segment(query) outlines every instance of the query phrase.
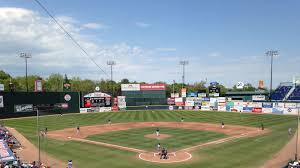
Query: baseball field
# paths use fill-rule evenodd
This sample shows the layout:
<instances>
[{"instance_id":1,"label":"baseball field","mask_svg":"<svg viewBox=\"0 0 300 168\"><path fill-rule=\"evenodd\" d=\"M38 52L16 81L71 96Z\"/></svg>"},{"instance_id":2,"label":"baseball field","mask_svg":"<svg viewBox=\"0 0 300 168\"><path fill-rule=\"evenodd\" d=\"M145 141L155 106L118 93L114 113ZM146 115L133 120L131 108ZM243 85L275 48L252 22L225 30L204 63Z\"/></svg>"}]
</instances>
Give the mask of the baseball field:
<instances>
[{"instance_id":1,"label":"baseball field","mask_svg":"<svg viewBox=\"0 0 300 168\"><path fill-rule=\"evenodd\" d=\"M261 114L218 112L174 111L130 111L114 113L112 112L102 113L70 114L61 116L57 115L40 117L39 124L41 130L48 129L48 133L41 138L41 149L48 155L41 158L46 160L52 157L66 163L71 158L76 168L91 167L130 168L134 167L161 168L167 167L178 168L197 168L201 167L218 168L228 168L239 167L248 168L261 167L266 161L271 159L293 136L288 136L288 129L292 128L294 134L297 127L297 120L296 116ZM32 143L37 145L37 139L36 118L28 118L5 120L4 124L9 127L14 128L28 139ZM170 155L170 159L166 161L160 159L156 152L158 142L163 147L167 148ZM158 138L154 133L158 127L161 135ZM226 128L220 128L223 121ZM80 131L75 130L78 125L80 127ZM261 130L262 123L265 129ZM111 119L111 125L107 122ZM185 119L181 123L181 118Z\"/></svg>"}]
</instances>

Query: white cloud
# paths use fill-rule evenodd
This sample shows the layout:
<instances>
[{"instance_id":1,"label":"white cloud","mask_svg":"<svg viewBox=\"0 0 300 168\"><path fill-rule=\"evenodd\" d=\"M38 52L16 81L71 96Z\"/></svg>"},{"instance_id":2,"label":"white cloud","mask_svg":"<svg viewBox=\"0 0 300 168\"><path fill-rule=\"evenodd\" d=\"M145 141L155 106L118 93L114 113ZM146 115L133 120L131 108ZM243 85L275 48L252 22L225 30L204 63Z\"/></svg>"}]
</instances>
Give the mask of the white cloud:
<instances>
[{"instance_id":1,"label":"white cloud","mask_svg":"<svg viewBox=\"0 0 300 168\"><path fill-rule=\"evenodd\" d=\"M221 55L221 53L217 52L213 52L208 55L211 57L220 57Z\"/></svg>"},{"instance_id":2,"label":"white cloud","mask_svg":"<svg viewBox=\"0 0 300 168\"><path fill-rule=\"evenodd\" d=\"M87 23L83 25L82 24L82 28L93 29L104 29L108 28L108 26L101 23Z\"/></svg>"},{"instance_id":3,"label":"white cloud","mask_svg":"<svg viewBox=\"0 0 300 168\"><path fill-rule=\"evenodd\" d=\"M24 67L24 61L17 55L21 52L28 52L32 54L32 57L29 61L29 73L46 76L52 73L66 73L72 75L80 76L84 78L92 78L94 79L107 78L82 52L59 28L50 18L41 16L39 13L29 10L20 8L0 8L0 39L0 68L13 73L13 75L23 75ZM64 16L61 16L57 18L78 42L101 67L108 72L110 68L106 65L106 61L110 59L115 59L117 62L117 66L122 69L120 78L136 74L136 72L141 72L146 66L144 60L146 60L147 51L137 46L130 46L125 43L110 45L101 44L101 45L91 42L85 35L80 33L79 26L76 26L78 22L72 18ZM98 26L90 24L86 27L96 27Z\"/></svg>"},{"instance_id":4,"label":"white cloud","mask_svg":"<svg viewBox=\"0 0 300 168\"><path fill-rule=\"evenodd\" d=\"M143 28L147 28L151 26L150 24L142 22L137 22L134 24L138 27Z\"/></svg>"},{"instance_id":5,"label":"white cloud","mask_svg":"<svg viewBox=\"0 0 300 168\"><path fill-rule=\"evenodd\" d=\"M173 52L178 50L175 48L156 48L157 51L166 52Z\"/></svg>"}]
</instances>

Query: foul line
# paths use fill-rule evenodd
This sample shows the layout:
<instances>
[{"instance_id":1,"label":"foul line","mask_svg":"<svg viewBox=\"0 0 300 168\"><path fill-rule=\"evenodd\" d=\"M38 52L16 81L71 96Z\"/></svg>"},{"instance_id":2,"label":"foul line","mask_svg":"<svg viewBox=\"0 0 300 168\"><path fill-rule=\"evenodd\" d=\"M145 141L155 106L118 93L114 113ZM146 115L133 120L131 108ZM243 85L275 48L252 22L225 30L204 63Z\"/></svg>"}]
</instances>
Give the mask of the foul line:
<instances>
[{"instance_id":1,"label":"foul line","mask_svg":"<svg viewBox=\"0 0 300 168\"><path fill-rule=\"evenodd\" d=\"M139 149L138 149L127 147L116 145L102 142L87 140L88 139L74 138L71 137L72 140L83 142L91 144L94 144L103 146L110 147L118 149L120 149L124 150L138 153L143 153L147 151Z\"/></svg>"}]
</instances>

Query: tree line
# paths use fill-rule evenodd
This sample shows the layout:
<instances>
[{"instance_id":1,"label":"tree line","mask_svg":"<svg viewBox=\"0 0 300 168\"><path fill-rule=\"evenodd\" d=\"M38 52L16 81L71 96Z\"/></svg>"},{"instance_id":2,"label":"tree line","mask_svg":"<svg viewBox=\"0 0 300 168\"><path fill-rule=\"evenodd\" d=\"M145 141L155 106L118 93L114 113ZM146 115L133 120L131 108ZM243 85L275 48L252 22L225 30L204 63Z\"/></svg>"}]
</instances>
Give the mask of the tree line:
<instances>
[{"instance_id":1,"label":"tree line","mask_svg":"<svg viewBox=\"0 0 300 168\"><path fill-rule=\"evenodd\" d=\"M63 84L67 77L67 79L71 85L71 91L87 93L95 91L96 86L100 87L100 91L111 94L114 89L113 96L121 95L121 84L138 83L142 84L146 82L129 81L127 78L123 79L119 82L102 79L98 80L82 79L78 77L73 77L68 80L67 75L64 76L60 74L55 73L45 78L35 75L29 75L27 79L28 79L28 88L29 92L34 92L34 81L40 79L38 80L42 80L43 86L43 91L48 92L59 92L63 91ZM4 84L5 91L10 91L9 83L14 83L14 91L19 92L26 91L26 76L20 76L14 77L0 69L0 84ZM179 93L182 87L186 87L188 92L194 92L200 90L208 90L208 85L206 81L202 81L191 84L186 84L178 83L168 84L162 81L154 83L165 83L167 87L166 90L168 97L174 91L175 93ZM226 92L231 91L253 91L258 90L248 82L243 89L237 89L235 84L232 88L227 88L223 85L219 84L221 91L220 95L224 96Z\"/></svg>"}]
</instances>

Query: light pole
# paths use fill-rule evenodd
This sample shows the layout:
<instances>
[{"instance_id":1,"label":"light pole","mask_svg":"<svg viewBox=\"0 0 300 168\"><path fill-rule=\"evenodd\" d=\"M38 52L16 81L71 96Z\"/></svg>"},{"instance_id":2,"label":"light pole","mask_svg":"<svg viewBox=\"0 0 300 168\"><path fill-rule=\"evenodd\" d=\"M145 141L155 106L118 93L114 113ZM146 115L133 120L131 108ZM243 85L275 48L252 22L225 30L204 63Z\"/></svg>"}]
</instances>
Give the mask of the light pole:
<instances>
[{"instance_id":1,"label":"light pole","mask_svg":"<svg viewBox=\"0 0 300 168\"><path fill-rule=\"evenodd\" d=\"M37 111L36 115L37 123L37 131L38 145L38 164L40 167L41 163L41 156L40 147L41 149L40 142L40 136L39 121L39 111L38 107L36 107L36 111Z\"/></svg>"},{"instance_id":2,"label":"light pole","mask_svg":"<svg viewBox=\"0 0 300 168\"><path fill-rule=\"evenodd\" d=\"M113 79L113 66L117 64L115 63L117 62L110 60L108 62L107 60L107 65L109 65L111 69L111 80L112 94L112 98L114 93Z\"/></svg>"},{"instance_id":3,"label":"light pole","mask_svg":"<svg viewBox=\"0 0 300 168\"><path fill-rule=\"evenodd\" d=\"M298 158L298 142L299 128L299 113L300 109L298 108L297 124L297 129L296 142L296 148L295 159L297 162Z\"/></svg>"},{"instance_id":4,"label":"light pole","mask_svg":"<svg viewBox=\"0 0 300 168\"><path fill-rule=\"evenodd\" d=\"M188 65L189 62L187 60L183 60L183 61L178 62L181 63L179 64L183 66L183 70L182 81L182 89L185 83L185 66Z\"/></svg>"},{"instance_id":5,"label":"light pole","mask_svg":"<svg viewBox=\"0 0 300 168\"><path fill-rule=\"evenodd\" d=\"M25 59L26 69L26 89L28 93L28 84L27 71L27 59L30 58L31 58L31 54L27 53L20 53L20 57Z\"/></svg>"},{"instance_id":6,"label":"light pole","mask_svg":"<svg viewBox=\"0 0 300 168\"><path fill-rule=\"evenodd\" d=\"M278 51L276 50L270 50L266 52L266 55L271 57L271 64L270 69L271 67L270 82L270 91L269 96L271 100L272 89L273 75L273 57L278 55Z\"/></svg>"}]
</instances>

